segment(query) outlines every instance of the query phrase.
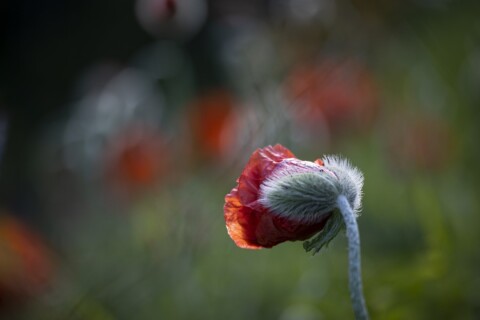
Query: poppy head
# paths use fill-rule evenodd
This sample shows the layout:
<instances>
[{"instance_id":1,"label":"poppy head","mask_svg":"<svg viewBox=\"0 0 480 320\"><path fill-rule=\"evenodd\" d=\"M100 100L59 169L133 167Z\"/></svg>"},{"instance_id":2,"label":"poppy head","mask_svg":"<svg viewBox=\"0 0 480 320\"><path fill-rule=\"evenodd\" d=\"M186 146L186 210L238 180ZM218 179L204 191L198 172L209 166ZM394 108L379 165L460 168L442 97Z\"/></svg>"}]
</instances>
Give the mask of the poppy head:
<instances>
[{"instance_id":1,"label":"poppy head","mask_svg":"<svg viewBox=\"0 0 480 320\"><path fill-rule=\"evenodd\" d=\"M225 198L224 213L228 234L239 247L252 249L269 248L285 241L305 240L322 231L332 216L337 204L338 195L344 195L354 210L358 212L361 202L361 191L363 183L363 177L361 173L347 162L336 157L325 157L314 162L299 160L286 148L278 144L255 150L237 181L237 185Z\"/></svg>"}]
</instances>

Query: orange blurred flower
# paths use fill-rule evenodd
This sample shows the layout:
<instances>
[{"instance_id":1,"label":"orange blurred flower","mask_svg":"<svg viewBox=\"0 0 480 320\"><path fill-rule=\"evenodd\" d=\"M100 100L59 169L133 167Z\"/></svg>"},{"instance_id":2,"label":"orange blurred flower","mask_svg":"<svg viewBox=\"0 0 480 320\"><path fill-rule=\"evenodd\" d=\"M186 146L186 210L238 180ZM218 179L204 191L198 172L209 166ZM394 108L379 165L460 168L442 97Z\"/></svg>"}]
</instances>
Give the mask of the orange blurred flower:
<instances>
[{"instance_id":1,"label":"orange blurred flower","mask_svg":"<svg viewBox=\"0 0 480 320\"><path fill-rule=\"evenodd\" d=\"M19 221L12 217L2 214L0 216L0 307L8 306L12 303L17 303L37 294L44 290L51 280L53 271L53 266L50 253L39 237L34 234L24 225Z\"/></svg>"},{"instance_id":2,"label":"orange blurred flower","mask_svg":"<svg viewBox=\"0 0 480 320\"><path fill-rule=\"evenodd\" d=\"M287 95L292 101L294 119L314 132L318 130L319 125L324 124L332 131L356 128L360 129L368 127L374 118L379 104L377 88L371 73L359 61L352 59L338 59L328 58L322 60L318 65L306 64L295 67L286 81Z\"/></svg>"},{"instance_id":3,"label":"orange blurred flower","mask_svg":"<svg viewBox=\"0 0 480 320\"><path fill-rule=\"evenodd\" d=\"M121 131L116 135L112 137L110 144L107 147L105 163L108 180L121 189L128 191L133 191L142 190L149 187L153 187L165 173L169 157L166 148L165 142L158 131L140 126L132 126Z\"/></svg>"},{"instance_id":4,"label":"orange blurred flower","mask_svg":"<svg viewBox=\"0 0 480 320\"><path fill-rule=\"evenodd\" d=\"M224 157L232 151L236 142L238 131L238 121L235 110L235 103L234 99L230 93L224 89L215 89L198 97L190 107L191 113L191 118L190 118L193 147L200 156L209 160Z\"/></svg>"}]
</instances>

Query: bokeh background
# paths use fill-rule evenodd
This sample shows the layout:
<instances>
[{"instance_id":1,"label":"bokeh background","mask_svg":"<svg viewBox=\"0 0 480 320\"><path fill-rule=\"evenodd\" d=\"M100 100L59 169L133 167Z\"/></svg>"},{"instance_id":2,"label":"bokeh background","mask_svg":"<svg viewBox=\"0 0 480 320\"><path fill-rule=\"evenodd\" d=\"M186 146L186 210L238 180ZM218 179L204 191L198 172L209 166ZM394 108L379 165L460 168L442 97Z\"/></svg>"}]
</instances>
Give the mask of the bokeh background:
<instances>
[{"instance_id":1,"label":"bokeh background","mask_svg":"<svg viewBox=\"0 0 480 320\"><path fill-rule=\"evenodd\" d=\"M348 294L346 236L341 235L325 250L314 257L305 253L300 243L286 243L269 250L253 251L238 249L227 235L223 218L224 195L230 191L251 153L258 147L281 142L302 159L313 160L327 153L346 156L365 173L363 214L359 220L362 240L364 285L367 302L373 319L480 319L480 168L480 1L419 0L395 1L361 0L109 0L61 1L14 0L1 2L0 93L0 319L349 319L353 317Z\"/></svg>"}]
</instances>

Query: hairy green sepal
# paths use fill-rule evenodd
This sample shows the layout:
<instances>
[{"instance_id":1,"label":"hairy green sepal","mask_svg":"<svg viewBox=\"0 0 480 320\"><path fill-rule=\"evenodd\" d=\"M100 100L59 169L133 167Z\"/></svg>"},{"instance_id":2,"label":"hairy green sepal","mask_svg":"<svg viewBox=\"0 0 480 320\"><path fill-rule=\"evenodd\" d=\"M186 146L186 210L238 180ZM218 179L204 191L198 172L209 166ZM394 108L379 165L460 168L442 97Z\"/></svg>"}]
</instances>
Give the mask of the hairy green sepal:
<instances>
[{"instance_id":1,"label":"hairy green sepal","mask_svg":"<svg viewBox=\"0 0 480 320\"><path fill-rule=\"evenodd\" d=\"M315 172L313 173L301 173L283 177L272 181L272 183L266 183L263 188L264 195L263 202L272 211L292 220L309 222L313 221L320 220L322 216L334 210L339 192L335 177L323 172Z\"/></svg>"},{"instance_id":2,"label":"hairy green sepal","mask_svg":"<svg viewBox=\"0 0 480 320\"><path fill-rule=\"evenodd\" d=\"M312 251L313 256L320 251L323 247L328 245L345 226L344 221L341 214L336 209L328 220L325 226L321 232L316 236L310 240L304 241L303 246L306 252Z\"/></svg>"}]
</instances>

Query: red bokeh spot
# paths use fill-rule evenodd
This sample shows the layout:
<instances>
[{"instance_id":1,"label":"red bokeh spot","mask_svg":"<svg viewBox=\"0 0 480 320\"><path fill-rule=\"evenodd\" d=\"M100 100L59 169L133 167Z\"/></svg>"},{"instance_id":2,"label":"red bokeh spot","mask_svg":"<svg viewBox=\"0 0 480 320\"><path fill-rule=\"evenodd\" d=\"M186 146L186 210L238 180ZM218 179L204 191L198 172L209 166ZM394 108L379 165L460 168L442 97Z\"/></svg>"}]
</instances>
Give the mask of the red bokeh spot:
<instances>
[{"instance_id":1,"label":"red bokeh spot","mask_svg":"<svg viewBox=\"0 0 480 320\"><path fill-rule=\"evenodd\" d=\"M236 139L237 127L237 122L235 110L235 103L234 99L230 93L223 89L216 89L199 96L190 107L191 113L191 125L193 140L195 144L193 148L202 155L209 158L222 157L230 151Z\"/></svg>"},{"instance_id":2,"label":"red bokeh spot","mask_svg":"<svg viewBox=\"0 0 480 320\"><path fill-rule=\"evenodd\" d=\"M124 130L114 137L107 148L106 159L107 173L109 180L119 187L126 188L131 191L151 187L155 185L160 179L165 171L168 158L164 141L159 133L154 130L138 126L134 126Z\"/></svg>"},{"instance_id":3,"label":"red bokeh spot","mask_svg":"<svg viewBox=\"0 0 480 320\"><path fill-rule=\"evenodd\" d=\"M294 68L287 80L286 85L287 95L292 102L294 117L299 122L314 129L320 123L326 123L331 131L355 128L366 128L372 123L378 107L378 94L375 82L369 71L358 61L351 59L344 60L324 59L318 64L304 64Z\"/></svg>"},{"instance_id":4,"label":"red bokeh spot","mask_svg":"<svg viewBox=\"0 0 480 320\"><path fill-rule=\"evenodd\" d=\"M53 264L51 260L51 255L49 251L42 242L40 238L34 234L25 226L19 221L11 217L2 214L0 217L0 307L13 304L20 303L44 290L51 280L53 273Z\"/></svg>"}]
</instances>

